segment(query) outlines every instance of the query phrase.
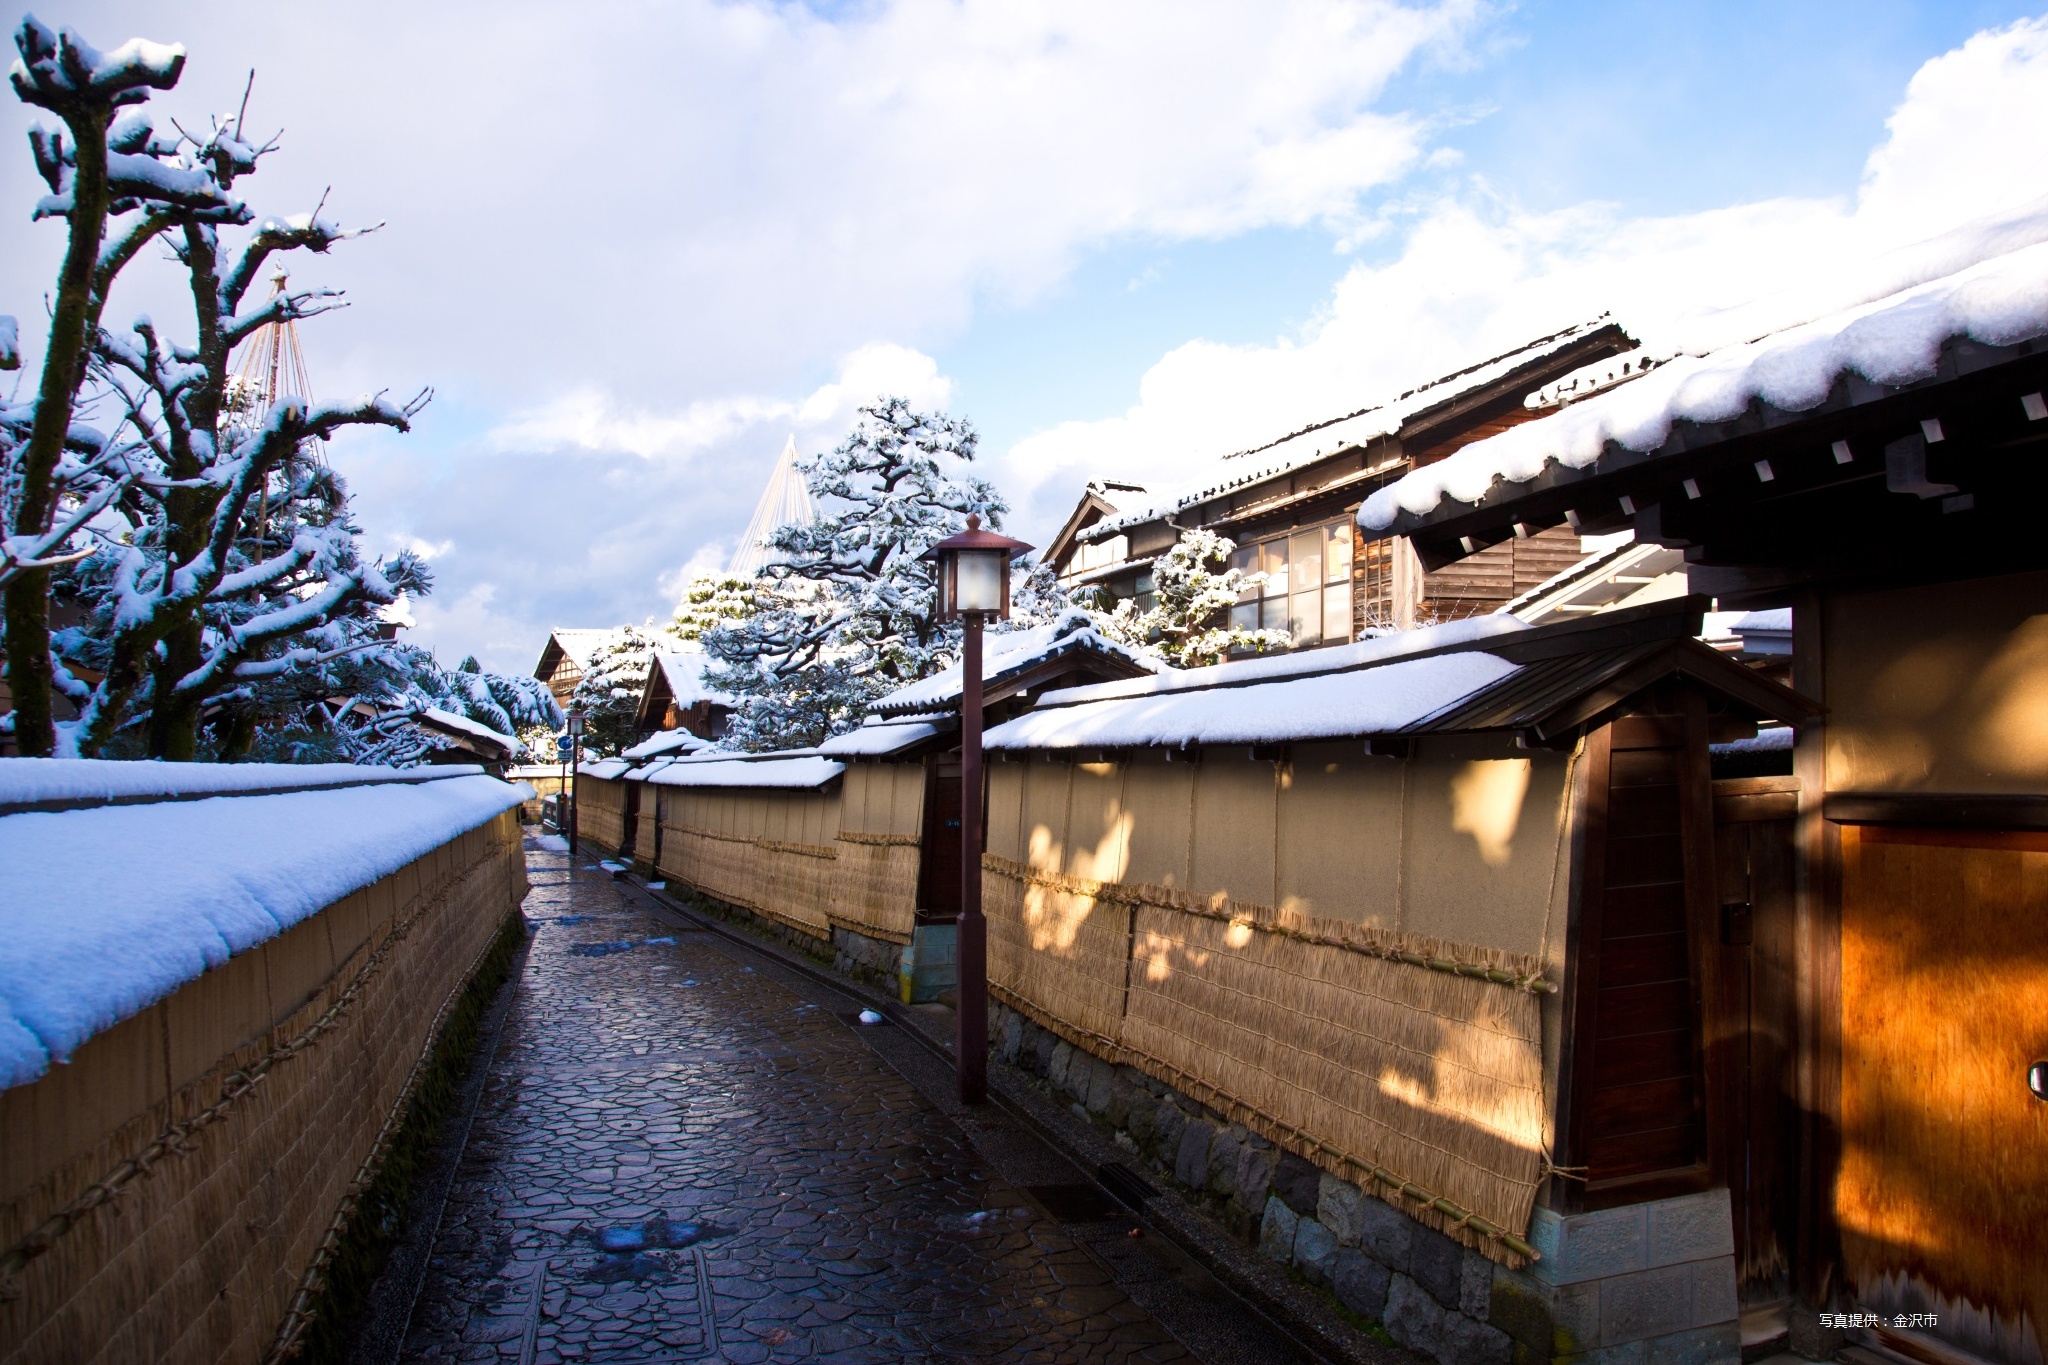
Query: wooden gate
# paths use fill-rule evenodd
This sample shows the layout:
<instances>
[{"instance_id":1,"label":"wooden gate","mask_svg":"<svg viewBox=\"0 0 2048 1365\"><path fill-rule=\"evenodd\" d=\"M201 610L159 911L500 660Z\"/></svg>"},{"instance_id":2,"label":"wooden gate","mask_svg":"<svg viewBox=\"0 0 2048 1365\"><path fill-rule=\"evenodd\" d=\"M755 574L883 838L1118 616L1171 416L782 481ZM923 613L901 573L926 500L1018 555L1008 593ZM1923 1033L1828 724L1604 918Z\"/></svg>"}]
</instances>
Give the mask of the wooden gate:
<instances>
[{"instance_id":1,"label":"wooden gate","mask_svg":"<svg viewBox=\"0 0 2048 1365\"><path fill-rule=\"evenodd\" d=\"M1722 1063L1712 1070L1723 1090L1709 1107L1722 1131L1733 1214L1739 1293L1745 1307L1782 1303L1792 1295L1791 1269L1796 1252L1798 1115L1793 1067L1796 1047L1794 834L1799 782L1790 776L1726 779L1713 783L1720 916L1718 994L1710 1036Z\"/></svg>"},{"instance_id":2,"label":"wooden gate","mask_svg":"<svg viewBox=\"0 0 2048 1365\"><path fill-rule=\"evenodd\" d=\"M2048 1058L2048 832L1850 824L1842 832L1842 1156L1835 1198L1848 1277L1860 1306L1888 1313L1936 1313L1939 1336L1976 1354L2018 1364L2042 1360L2041 1324L2048 1315L2048 1107L2027 1086L2030 1064Z\"/></svg>"},{"instance_id":3,"label":"wooden gate","mask_svg":"<svg viewBox=\"0 0 2048 1365\"><path fill-rule=\"evenodd\" d=\"M920 923L951 923L958 917L961 895L961 828L962 765L958 754L938 754L927 760L927 789L923 823L919 887L916 920Z\"/></svg>"}]
</instances>

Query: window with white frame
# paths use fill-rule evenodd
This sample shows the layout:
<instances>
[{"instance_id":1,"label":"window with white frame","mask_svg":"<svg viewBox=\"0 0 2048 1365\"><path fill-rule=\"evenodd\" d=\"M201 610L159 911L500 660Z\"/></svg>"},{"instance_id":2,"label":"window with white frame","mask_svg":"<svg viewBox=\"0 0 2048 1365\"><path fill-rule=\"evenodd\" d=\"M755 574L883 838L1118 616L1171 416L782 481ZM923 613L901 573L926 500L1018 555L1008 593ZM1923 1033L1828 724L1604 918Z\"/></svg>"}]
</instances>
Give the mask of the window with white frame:
<instances>
[{"instance_id":1,"label":"window with white frame","mask_svg":"<svg viewBox=\"0 0 2048 1365\"><path fill-rule=\"evenodd\" d=\"M1232 625L1246 629L1283 629L1290 632L1293 646L1348 642L1352 637L1352 526L1347 519L1240 546L1231 554L1230 565L1248 574L1265 573L1264 585L1245 590L1231 611Z\"/></svg>"}]
</instances>

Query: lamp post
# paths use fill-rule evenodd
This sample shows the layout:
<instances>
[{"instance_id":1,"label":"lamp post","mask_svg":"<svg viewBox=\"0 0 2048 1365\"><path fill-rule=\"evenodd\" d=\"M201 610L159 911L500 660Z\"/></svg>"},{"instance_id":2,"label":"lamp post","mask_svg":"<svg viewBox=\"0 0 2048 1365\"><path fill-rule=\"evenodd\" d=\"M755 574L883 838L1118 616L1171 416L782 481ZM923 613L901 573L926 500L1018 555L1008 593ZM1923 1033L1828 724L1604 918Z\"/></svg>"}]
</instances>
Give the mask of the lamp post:
<instances>
[{"instance_id":1,"label":"lamp post","mask_svg":"<svg viewBox=\"0 0 2048 1365\"><path fill-rule=\"evenodd\" d=\"M936 544L924 557L937 562L937 620L963 622L961 722L961 896L957 925L956 1058L959 1099L974 1105L986 1099L987 1011L986 930L981 908L981 866L984 834L982 815L982 629L985 622L1009 616L1009 563L1031 545L982 529L979 515L969 515L966 531Z\"/></svg>"},{"instance_id":2,"label":"lamp post","mask_svg":"<svg viewBox=\"0 0 2048 1365\"><path fill-rule=\"evenodd\" d=\"M568 793L569 799L567 830L567 846L572 872L577 850L578 822L577 778L580 765L580 744L585 724L585 713L580 710L570 710L567 715L567 732L571 741Z\"/></svg>"}]
</instances>

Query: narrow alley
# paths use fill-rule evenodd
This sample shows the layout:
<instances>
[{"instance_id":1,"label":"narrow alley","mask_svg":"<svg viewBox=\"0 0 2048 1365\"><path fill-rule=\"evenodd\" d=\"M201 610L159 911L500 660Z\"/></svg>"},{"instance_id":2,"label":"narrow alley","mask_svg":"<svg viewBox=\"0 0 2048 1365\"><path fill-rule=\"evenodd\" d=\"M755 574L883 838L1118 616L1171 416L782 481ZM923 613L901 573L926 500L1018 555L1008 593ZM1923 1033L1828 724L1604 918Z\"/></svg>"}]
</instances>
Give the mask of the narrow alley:
<instances>
[{"instance_id":1,"label":"narrow alley","mask_svg":"<svg viewBox=\"0 0 2048 1365\"><path fill-rule=\"evenodd\" d=\"M522 962L404 1340L402 1360L539 1362L788 1361L1290 1361L1298 1358L1233 1309L1196 1265L1161 1238L1146 1236L1060 1156L995 1107L965 1113L950 1099L946 1067L894 1025L860 1026L859 1002L658 904L643 888L581 869L529 842L527 918L539 927Z\"/></svg>"}]
</instances>

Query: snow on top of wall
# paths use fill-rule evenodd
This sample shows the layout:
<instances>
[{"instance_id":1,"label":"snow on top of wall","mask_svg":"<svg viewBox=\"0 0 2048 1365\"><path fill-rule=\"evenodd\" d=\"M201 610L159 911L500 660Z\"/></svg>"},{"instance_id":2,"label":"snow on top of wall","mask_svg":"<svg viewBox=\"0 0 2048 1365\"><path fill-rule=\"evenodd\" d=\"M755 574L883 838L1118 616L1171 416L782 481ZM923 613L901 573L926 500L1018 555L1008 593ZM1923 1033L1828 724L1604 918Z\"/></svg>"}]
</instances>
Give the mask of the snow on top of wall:
<instances>
[{"instance_id":1,"label":"snow on top of wall","mask_svg":"<svg viewBox=\"0 0 2048 1365\"><path fill-rule=\"evenodd\" d=\"M846 765L808 751L749 759L727 755L699 756L676 760L647 773L644 780L654 785L684 787L815 789L825 785L842 774Z\"/></svg>"},{"instance_id":2,"label":"snow on top of wall","mask_svg":"<svg viewBox=\"0 0 2048 1365\"><path fill-rule=\"evenodd\" d=\"M1944 342L1960 336L1990 345L2010 345L2048 333L2048 198L2026 211L1974 225L1869 266L1869 277L1887 282L1912 277L1932 264L1964 262L1961 269L1703 354L1686 354L1560 411L1466 446L1444 460L1412 472L1365 500L1357 519L1370 532L1386 531L1402 513L1426 516L1444 500L1477 503L1497 481L1526 483L1552 464L1578 469L1592 465L1611 443L1641 453L1659 448L1678 421L1721 422L1740 416L1754 400L1791 412L1817 407L1843 372L1854 371L1873 383L1898 386L1932 376ZM1759 319L1794 311L1782 298L1740 315ZM1860 291L1838 282L1833 296L1853 297Z\"/></svg>"},{"instance_id":3,"label":"snow on top of wall","mask_svg":"<svg viewBox=\"0 0 2048 1365\"><path fill-rule=\"evenodd\" d=\"M641 743L622 750L622 758L644 760L671 754L691 752L710 747L711 742L685 729L660 731Z\"/></svg>"},{"instance_id":4,"label":"snow on top of wall","mask_svg":"<svg viewBox=\"0 0 2048 1365\"><path fill-rule=\"evenodd\" d=\"M819 753L836 757L878 757L896 753L937 736L941 726L934 719L950 723L952 716L936 718L912 717L895 720L872 717L853 730L825 741L818 749Z\"/></svg>"},{"instance_id":5,"label":"snow on top of wall","mask_svg":"<svg viewBox=\"0 0 2048 1365\"><path fill-rule=\"evenodd\" d=\"M1795 747L1795 731L1790 727L1768 727L1762 729L1753 737L1713 744L1709 746L1713 754L1733 754L1789 751Z\"/></svg>"},{"instance_id":6,"label":"snow on top of wall","mask_svg":"<svg viewBox=\"0 0 2048 1365\"><path fill-rule=\"evenodd\" d=\"M1377 438L1399 433L1411 417L1465 394L1492 384L1521 367L1573 344L1612 321L1604 316L1577 325L1403 393L1395 399L1301 429L1265 445L1223 456L1200 478L1141 508L1109 517L1081 531L1076 538L1092 542L1172 514L1236 488L1277 476L1347 448L1362 446Z\"/></svg>"},{"instance_id":7,"label":"snow on top of wall","mask_svg":"<svg viewBox=\"0 0 2048 1365\"><path fill-rule=\"evenodd\" d=\"M1254 681L1327 673L1433 649L1475 642L1526 629L1526 624L1512 617L1490 614L1434 626L1384 634L1341 646L1248 658L1211 666L1181 670L1165 670L1153 676L1090 684L1046 693L1040 698L1040 708L1236 685Z\"/></svg>"},{"instance_id":8,"label":"snow on top of wall","mask_svg":"<svg viewBox=\"0 0 2048 1365\"><path fill-rule=\"evenodd\" d=\"M984 638L982 677L985 683L1035 664L1064 651L1083 648L1125 659L1151 671L1161 668L1160 662L1098 633L1088 612L1072 609L1046 625L1019 630L987 633ZM955 707L960 696L964 674L961 664L955 664L929 677L883 696L870 708L876 712Z\"/></svg>"},{"instance_id":9,"label":"snow on top of wall","mask_svg":"<svg viewBox=\"0 0 2048 1365\"><path fill-rule=\"evenodd\" d=\"M432 782L483 773L476 764L402 768L347 764L177 763L143 760L136 761L0 757L0 809L39 805L88 805L186 799L215 795L264 793L344 786Z\"/></svg>"},{"instance_id":10,"label":"snow on top of wall","mask_svg":"<svg viewBox=\"0 0 2048 1365\"><path fill-rule=\"evenodd\" d=\"M517 752L521 746L517 738L492 729L467 717L440 709L430 707L422 710L419 716L447 729L453 730L504 748L509 752Z\"/></svg>"},{"instance_id":11,"label":"snow on top of wall","mask_svg":"<svg viewBox=\"0 0 2048 1365\"><path fill-rule=\"evenodd\" d=\"M599 780L612 780L620 778L637 765L631 758L621 757L616 758L585 761L578 766L577 771L578 775L586 775Z\"/></svg>"},{"instance_id":12,"label":"snow on top of wall","mask_svg":"<svg viewBox=\"0 0 2048 1365\"><path fill-rule=\"evenodd\" d=\"M711 687L705 680L705 671L713 662L696 642L687 642L676 649L657 652L657 661L671 690L676 706L686 707L706 702L715 705L731 706L733 701L730 695Z\"/></svg>"},{"instance_id":13,"label":"snow on top of wall","mask_svg":"<svg viewBox=\"0 0 2048 1365\"><path fill-rule=\"evenodd\" d=\"M0 816L0 1088L31 1081L93 1036L219 965L531 797L532 790L473 773L415 783L379 780L341 789L293 791L281 786L271 794ZM103 763L101 767L202 769L223 765ZM7 759L0 770L46 760ZM87 790L82 774L61 789ZM225 765L238 773L259 765Z\"/></svg>"},{"instance_id":14,"label":"snow on top of wall","mask_svg":"<svg viewBox=\"0 0 2048 1365\"><path fill-rule=\"evenodd\" d=\"M1256 684L1251 686L1105 700L1028 712L988 732L985 747L997 750L1243 744L1384 734L1404 729L1517 671L1520 666L1474 650L1399 661L1372 668Z\"/></svg>"}]
</instances>

